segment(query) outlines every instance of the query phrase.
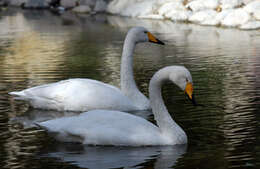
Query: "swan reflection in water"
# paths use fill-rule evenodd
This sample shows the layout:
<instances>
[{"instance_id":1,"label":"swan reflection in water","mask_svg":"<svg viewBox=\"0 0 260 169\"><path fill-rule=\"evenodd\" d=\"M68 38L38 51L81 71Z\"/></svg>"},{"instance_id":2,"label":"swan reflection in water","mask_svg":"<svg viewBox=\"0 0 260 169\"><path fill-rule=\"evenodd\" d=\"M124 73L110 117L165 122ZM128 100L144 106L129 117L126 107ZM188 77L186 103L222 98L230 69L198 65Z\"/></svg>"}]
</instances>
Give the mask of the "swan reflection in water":
<instances>
[{"instance_id":1,"label":"swan reflection in water","mask_svg":"<svg viewBox=\"0 0 260 169\"><path fill-rule=\"evenodd\" d=\"M55 158L63 162L68 162L79 167L84 168L94 169L121 168L142 168L142 165L150 161L155 161L153 165L155 169L161 169L172 168L175 164L178 159L186 152L187 145L163 146L133 147L129 147L99 146L89 146L78 144L59 143L52 152L46 153L40 157L48 157Z\"/></svg>"}]
</instances>

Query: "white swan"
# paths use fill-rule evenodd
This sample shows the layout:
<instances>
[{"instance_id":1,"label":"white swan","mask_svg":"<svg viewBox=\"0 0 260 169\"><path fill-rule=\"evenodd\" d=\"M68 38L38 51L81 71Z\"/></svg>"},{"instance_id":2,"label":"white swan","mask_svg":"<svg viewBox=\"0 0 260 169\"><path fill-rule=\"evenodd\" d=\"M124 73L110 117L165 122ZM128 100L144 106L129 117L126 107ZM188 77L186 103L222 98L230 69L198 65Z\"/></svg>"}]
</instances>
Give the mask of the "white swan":
<instances>
[{"instance_id":1,"label":"white swan","mask_svg":"<svg viewBox=\"0 0 260 169\"><path fill-rule=\"evenodd\" d=\"M136 44L140 42L151 42L159 44L165 44L157 39L143 27L134 27L128 31L126 38L125 38L122 55L121 72L121 90L116 87L99 81L88 79L69 79L54 83L34 87L17 92L10 92L9 94L17 96L17 99L25 100L29 102L32 107L45 109L49 109L61 111L87 111L95 109L104 109L125 111L136 110L145 110L150 108L150 103L146 96L141 93L137 87L133 75L133 54Z\"/></svg>"},{"instance_id":2,"label":"white swan","mask_svg":"<svg viewBox=\"0 0 260 169\"><path fill-rule=\"evenodd\" d=\"M185 67L179 66L169 66L158 71L151 79L149 87L149 92L152 110L158 127L150 122L142 118L125 112L105 110L94 110L87 112L85 112L77 116L59 118L36 124L49 132L54 134L55 138L61 141L70 142L80 142L84 144L103 145L115 145L132 146L155 145L168 145L183 144L187 143L187 137L185 133L177 123L173 120L168 112L166 107L164 104L161 93L161 87L164 82L168 80L172 81L184 91L194 103L192 80L190 73Z\"/></svg>"}]
</instances>

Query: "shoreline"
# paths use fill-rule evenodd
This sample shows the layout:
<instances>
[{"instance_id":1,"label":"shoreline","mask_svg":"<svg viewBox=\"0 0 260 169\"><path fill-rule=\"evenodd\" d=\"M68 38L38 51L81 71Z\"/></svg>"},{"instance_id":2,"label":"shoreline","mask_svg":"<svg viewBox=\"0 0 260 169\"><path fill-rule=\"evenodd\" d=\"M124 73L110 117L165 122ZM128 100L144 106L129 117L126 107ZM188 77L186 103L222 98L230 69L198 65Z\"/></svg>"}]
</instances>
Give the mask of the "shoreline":
<instances>
[{"instance_id":1,"label":"shoreline","mask_svg":"<svg viewBox=\"0 0 260 169\"><path fill-rule=\"evenodd\" d=\"M133 0L131 1L125 0L52 0L0 0L0 6L5 8L10 6L19 7L26 10L49 10L54 13L61 14L68 11L83 14L92 14L103 13L142 19L169 20L173 22L198 24L198 25L219 27L226 28L233 28L243 30L260 30L260 1L256 0L235 0L231 1L225 0L179 0L181 1L167 0L162 1L156 0Z\"/></svg>"}]
</instances>

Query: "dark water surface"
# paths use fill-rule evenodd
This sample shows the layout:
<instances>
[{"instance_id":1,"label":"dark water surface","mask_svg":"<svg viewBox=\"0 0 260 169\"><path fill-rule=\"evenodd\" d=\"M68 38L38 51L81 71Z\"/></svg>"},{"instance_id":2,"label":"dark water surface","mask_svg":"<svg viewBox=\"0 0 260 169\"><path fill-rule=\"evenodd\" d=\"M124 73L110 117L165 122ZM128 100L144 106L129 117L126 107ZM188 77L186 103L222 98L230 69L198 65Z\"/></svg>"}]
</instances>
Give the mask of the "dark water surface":
<instances>
[{"instance_id":1,"label":"dark water surface","mask_svg":"<svg viewBox=\"0 0 260 169\"><path fill-rule=\"evenodd\" d=\"M9 9L0 11L0 164L1 168L40 168L44 169L65 168L142 168L211 169L238 168L260 168L260 31L245 31L176 23L165 21L139 20L112 16L78 16L67 13L60 16L44 11L24 11ZM168 65L184 65L192 72L197 102L206 105L206 107L195 107L184 97L184 93L171 84L167 84L163 89L163 94L166 105L174 118L187 133L189 142L187 146L146 147L128 147L86 146L78 144L58 143L46 134L47 133L32 126L33 122L78 114L73 112L60 112L36 110L30 108L25 102L15 101L6 93L13 91L74 77L97 79L114 85L119 86L121 53L124 37L129 28L137 25L146 27L168 45L162 46L151 44L139 44L135 53L134 68L136 81L141 90L147 95L148 81L156 70ZM148 112L143 111L134 113L150 120L154 117Z\"/></svg>"}]
</instances>

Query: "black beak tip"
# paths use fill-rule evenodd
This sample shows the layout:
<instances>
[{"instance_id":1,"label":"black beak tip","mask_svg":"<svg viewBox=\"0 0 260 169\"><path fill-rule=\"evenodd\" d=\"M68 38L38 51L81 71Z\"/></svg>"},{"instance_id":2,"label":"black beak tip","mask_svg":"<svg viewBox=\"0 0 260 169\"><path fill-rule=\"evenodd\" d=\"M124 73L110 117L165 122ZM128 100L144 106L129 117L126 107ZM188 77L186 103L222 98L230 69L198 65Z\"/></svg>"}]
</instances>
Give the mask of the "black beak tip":
<instances>
[{"instance_id":1,"label":"black beak tip","mask_svg":"<svg viewBox=\"0 0 260 169\"><path fill-rule=\"evenodd\" d=\"M149 42L158 44L163 45L164 45L166 44L158 39L156 39L156 42L154 41L149 40Z\"/></svg>"},{"instance_id":2,"label":"black beak tip","mask_svg":"<svg viewBox=\"0 0 260 169\"><path fill-rule=\"evenodd\" d=\"M197 106L197 103L193 94L192 95L192 99L191 99L188 97L190 101L191 101L194 106Z\"/></svg>"},{"instance_id":3,"label":"black beak tip","mask_svg":"<svg viewBox=\"0 0 260 169\"><path fill-rule=\"evenodd\" d=\"M158 42L156 43L163 45L165 45L165 43L157 39Z\"/></svg>"}]
</instances>

